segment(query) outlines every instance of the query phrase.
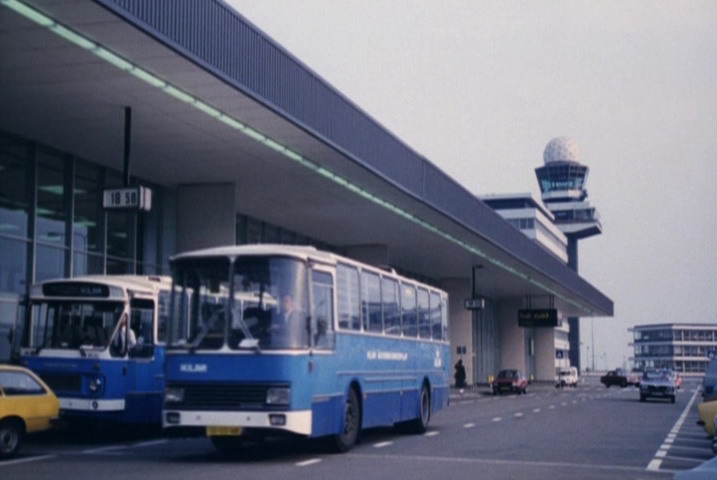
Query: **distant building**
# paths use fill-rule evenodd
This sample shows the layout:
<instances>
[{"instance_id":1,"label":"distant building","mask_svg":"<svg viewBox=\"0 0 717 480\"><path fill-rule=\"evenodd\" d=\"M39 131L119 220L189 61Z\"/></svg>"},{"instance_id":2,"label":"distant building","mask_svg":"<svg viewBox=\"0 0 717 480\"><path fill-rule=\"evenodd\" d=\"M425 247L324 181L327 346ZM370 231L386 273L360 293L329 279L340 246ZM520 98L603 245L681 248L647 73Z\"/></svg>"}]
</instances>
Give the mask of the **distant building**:
<instances>
[{"instance_id":1,"label":"distant building","mask_svg":"<svg viewBox=\"0 0 717 480\"><path fill-rule=\"evenodd\" d=\"M636 368L669 368L687 374L697 374L704 373L709 360L708 353L717 351L717 324L692 324L667 323L663 324L640 325L629 329L633 334L634 342L630 344L634 349L634 356L630 359L634 364Z\"/></svg>"}]
</instances>

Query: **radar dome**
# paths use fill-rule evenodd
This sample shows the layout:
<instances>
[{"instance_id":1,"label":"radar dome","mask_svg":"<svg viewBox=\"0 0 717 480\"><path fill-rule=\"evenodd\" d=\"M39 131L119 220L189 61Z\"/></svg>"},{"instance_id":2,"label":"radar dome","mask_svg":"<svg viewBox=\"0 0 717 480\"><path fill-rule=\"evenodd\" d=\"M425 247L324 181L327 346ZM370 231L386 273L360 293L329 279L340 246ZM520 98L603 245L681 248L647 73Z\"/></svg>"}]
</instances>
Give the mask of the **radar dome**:
<instances>
[{"instance_id":1,"label":"radar dome","mask_svg":"<svg viewBox=\"0 0 717 480\"><path fill-rule=\"evenodd\" d=\"M574 140L567 137L558 137L551 140L547 145L544 151L544 160L545 164L556 162L580 162L580 151L578 145Z\"/></svg>"}]
</instances>

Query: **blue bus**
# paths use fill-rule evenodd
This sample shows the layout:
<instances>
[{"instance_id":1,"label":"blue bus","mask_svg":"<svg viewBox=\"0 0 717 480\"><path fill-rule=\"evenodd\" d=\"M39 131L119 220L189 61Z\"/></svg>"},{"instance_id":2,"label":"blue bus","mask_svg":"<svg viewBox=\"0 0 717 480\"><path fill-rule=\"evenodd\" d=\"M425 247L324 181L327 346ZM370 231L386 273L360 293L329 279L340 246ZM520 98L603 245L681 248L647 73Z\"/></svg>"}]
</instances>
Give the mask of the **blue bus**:
<instances>
[{"instance_id":1,"label":"blue bus","mask_svg":"<svg viewBox=\"0 0 717 480\"><path fill-rule=\"evenodd\" d=\"M165 371L166 385L162 418L164 427L192 427L204 431L218 450L233 450L245 440L287 433L308 437L326 437L336 451L348 451L356 441L361 429L380 426L401 425L416 432L425 432L432 414L449 404L450 356L447 327L447 293L396 274L310 247L278 245L249 245L208 249L180 254L172 258L172 301Z\"/></svg>"},{"instance_id":2,"label":"blue bus","mask_svg":"<svg viewBox=\"0 0 717 480\"><path fill-rule=\"evenodd\" d=\"M165 339L170 300L171 282L169 277L150 276L108 275L46 281L32 286L30 298L31 317L21 354L22 362L42 378L53 390L59 398L61 416L71 422L85 420L106 420L138 424L160 424L164 382Z\"/></svg>"}]
</instances>

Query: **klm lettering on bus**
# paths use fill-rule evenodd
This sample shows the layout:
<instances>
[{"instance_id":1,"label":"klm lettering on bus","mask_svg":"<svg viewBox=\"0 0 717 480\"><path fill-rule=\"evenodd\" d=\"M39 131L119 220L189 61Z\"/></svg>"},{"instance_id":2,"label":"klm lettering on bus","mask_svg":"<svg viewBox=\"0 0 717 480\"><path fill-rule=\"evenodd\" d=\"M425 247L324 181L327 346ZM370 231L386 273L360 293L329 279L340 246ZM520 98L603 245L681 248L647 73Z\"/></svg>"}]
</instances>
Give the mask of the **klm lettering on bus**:
<instances>
[{"instance_id":1,"label":"klm lettering on bus","mask_svg":"<svg viewBox=\"0 0 717 480\"><path fill-rule=\"evenodd\" d=\"M180 364L180 371L187 373L206 373L208 369L206 364Z\"/></svg>"},{"instance_id":2,"label":"klm lettering on bus","mask_svg":"<svg viewBox=\"0 0 717 480\"><path fill-rule=\"evenodd\" d=\"M379 351L371 350L367 352L367 360L389 360L406 361L409 355L405 352L401 352Z\"/></svg>"}]
</instances>

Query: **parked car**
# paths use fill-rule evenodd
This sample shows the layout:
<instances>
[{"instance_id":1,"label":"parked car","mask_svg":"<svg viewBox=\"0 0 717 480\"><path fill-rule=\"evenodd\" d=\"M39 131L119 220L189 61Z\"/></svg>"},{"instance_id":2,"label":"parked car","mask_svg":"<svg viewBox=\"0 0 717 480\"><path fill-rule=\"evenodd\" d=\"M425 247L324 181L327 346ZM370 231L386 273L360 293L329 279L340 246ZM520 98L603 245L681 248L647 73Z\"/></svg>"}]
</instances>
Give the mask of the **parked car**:
<instances>
[{"instance_id":1,"label":"parked car","mask_svg":"<svg viewBox=\"0 0 717 480\"><path fill-rule=\"evenodd\" d=\"M7 365L0 365L0 458L10 458L18 452L25 434L46 430L51 427L51 423L59 417L59 401L53 392L40 378L30 371L24 368Z\"/></svg>"},{"instance_id":2,"label":"parked car","mask_svg":"<svg viewBox=\"0 0 717 480\"><path fill-rule=\"evenodd\" d=\"M630 375L629 377L623 369L615 369L617 370L608 371L605 375L600 378L600 382L605 385L606 388L615 385L623 388L629 385L635 385L639 384L640 380L636 375Z\"/></svg>"},{"instance_id":3,"label":"parked car","mask_svg":"<svg viewBox=\"0 0 717 480\"><path fill-rule=\"evenodd\" d=\"M525 394L527 391L528 379L523 373L518 370L512 369L508 369L500 371L492 383L492 391L494 395L498 395L498 394L514 392L518 394Z\"/></svg>"},{"instance_id":4,"label":"parked car","mask_svg":"<svg viewBox=\"0 0 717 480\"><path fill-rule=\"evenodd\" d=\"M567 386L573 387L577 387L579 379L577 367L561 368L556 377L556 388L561 388Z\"/></svg>"},{"instance_id":5,"label":"parked car","mask_svg":"<svg viewBox=\"0 0 717 480\"><path fill-rule=\"evenodd\" d=\"M646 370L640 382L640 401L643 402L648 398L663 398L668 399L674 404L676 400L676 393L677 387L675 381L675 376L668 370L651 370Z\"/></svg>"}]
</instances>

